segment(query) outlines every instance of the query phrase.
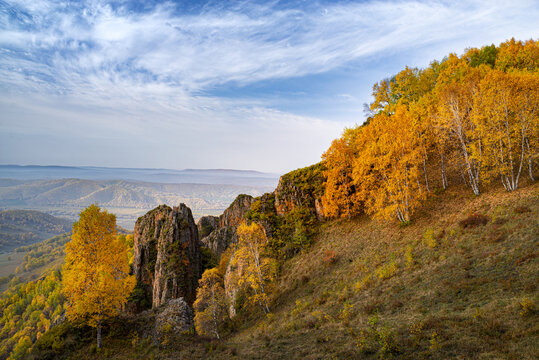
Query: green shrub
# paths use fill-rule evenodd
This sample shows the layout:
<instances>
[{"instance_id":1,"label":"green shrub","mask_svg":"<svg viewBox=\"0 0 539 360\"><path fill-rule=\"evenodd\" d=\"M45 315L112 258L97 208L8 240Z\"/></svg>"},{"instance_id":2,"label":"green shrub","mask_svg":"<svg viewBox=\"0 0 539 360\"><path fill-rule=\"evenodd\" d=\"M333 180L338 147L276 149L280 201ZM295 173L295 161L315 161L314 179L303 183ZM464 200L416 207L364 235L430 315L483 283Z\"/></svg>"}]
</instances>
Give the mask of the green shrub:
<instances>
[{"instance_id":1,"label":"green shrub","mask_svg":"<svg viewBox=\"0 0 539 360\"><path fill-rule=\"evenodd\" d=\"M398 269L398 267L395 261L391 260L390 262L376 269L376 273L379 279L381 279L381 280L390 278L395 275Z\"/></svg>"},{"instance_id":2,"label":"green shrub","mask_svg":"<svg viewBox=\"0 0 539 360\"><path fill-rule=\"evenodd\" d=\"M435 248L437 245L437 240L435 236L435 232L433 228L427 227L423 235L423 243L430 248Z\"/></svg>"}]
</instances>

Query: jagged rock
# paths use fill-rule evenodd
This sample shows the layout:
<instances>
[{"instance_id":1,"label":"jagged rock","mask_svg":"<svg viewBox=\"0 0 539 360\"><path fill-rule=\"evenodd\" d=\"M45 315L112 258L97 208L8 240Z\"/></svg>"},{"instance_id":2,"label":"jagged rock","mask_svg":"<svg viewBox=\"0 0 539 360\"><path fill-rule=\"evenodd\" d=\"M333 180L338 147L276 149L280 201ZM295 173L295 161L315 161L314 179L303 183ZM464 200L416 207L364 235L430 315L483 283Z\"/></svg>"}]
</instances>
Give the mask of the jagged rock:
<instances>
[{"instance_id":1,"label":"jagged rock","mask_svg":"<svg viewBox=\"0 0 539 360\"><path fill-rule=\"evenodd\" d=\"M202 244L210 249L219 257L229 246L237 241L236 229L245 219L246 212L250 210L253 201L253 197L249 195L240 194L223 213L219 218L219 223L210 234L201 239ZM212 219L205 219L208 223L215 221ZM199 221L199 229L202 220L203 218ZM204 218L212 218L208 216Z\"/></svg>"},{"instance_id":2,"label":"jagged rock","mask_svg":"<svg viewBox=\"0 0 539 360\"><path fill-rule=\"evenodd\" d=\"M202 239L208 235L219 227L219 217L215 216L207 215L209 216L204 216L199 219L197 223L197 227L199 232L199 238Z\"/></svg>"},{"instance_id":3,"label":"jagged rock","mask_svg":"<svg viewBox=\"0 0 539 360\"><path fill-rule=\"evenodd\" d=\"M184 203L179 206L172 208L162 205L152 210L137 220L134 232L134 257L133 266L138 285L151 300L152 307L157 307L172 299L183 297L188 304L192 304L196 297L196 289L200 273L201 262L200 243L198 239L198 230L196 226L190 209Z\"/></svg>"},{"instance_id":4,"label":"jagged rock","mask_svg":"<svg viewBox=\"0 0 539 360\"><path fill-rule=\"evenodd\" d=\"M155 339L160 341L167 335L172 333L176 335L194 331L193 311L183 298L178 298L169 300L158 308L158 312L155 318Z\"/></svg>"},{"instance_id":5,"label":"jagged rock","mask_svg":"<svg viewBox=\"0 0 539 360\"><path fill-rule=\"evenodd\" d=\"M324 181L323 172L323 165L319 163L311 166L295 170L284 175L280 179L278 185L275 191L275 208L276 212L279 216L283 216L288 213L299 207L307 209L316 214L318 220L323 220L323 211L320 200L323 193L323 185Z\"/></svg>"},{"instance_id":6,"label":"jagged rock","mask_svg":"<svg viewBox=\"0 0 539 360\"><path fill-rule=\"evenodd\" d=\"M237 242L237 235L235 229L236 228L226 227L219 229L215 230L207 236L201 240L204 246L208 247L215 254L219 257L230 245Z\"/></svg>"},{"instance_id":7,"label":"jagged rock","mask_svg":"<svg viewBox=\"0 0 539 360\"><path fill-rule=\"evenodd\" d=\"M245 214L250 208L253 201L253 197L249 195L241 194L236 197L236 198L231 204L223 213L219 218L219 228L230 227L235 227L239 226L244 219Z\"/></svg>"}]
</instances>

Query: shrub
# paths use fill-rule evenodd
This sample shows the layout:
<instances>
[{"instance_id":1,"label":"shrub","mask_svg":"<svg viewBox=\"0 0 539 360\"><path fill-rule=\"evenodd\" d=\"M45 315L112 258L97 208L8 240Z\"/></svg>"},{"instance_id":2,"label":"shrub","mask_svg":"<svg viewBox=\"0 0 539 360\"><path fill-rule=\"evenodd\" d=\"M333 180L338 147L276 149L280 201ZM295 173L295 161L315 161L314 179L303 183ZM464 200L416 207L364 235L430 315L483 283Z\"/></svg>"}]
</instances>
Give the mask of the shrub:
<instances>
[{"instance_id":1,"label":"shrub","mask_svg":"<svg viewBox=\"0 0 539 360\"><path fill-rule=\"evenodd\" d=\"M430 346L429 348L434 351L440 349L440 341L438 333L435 331L433 331L431 335L431 337L429 341L430 342Z\"/></svg>"},{"instance_id":2,"label":"shrub","mask_svg":"<svg viewBox=\"0 0 539 360\"><path fill-rule=\"evenodd\" d=\"M535 308L534 303L533 301L526 297L519 302L520 310L520 315L524 317L532 314L535 312Z\"/></svg>"},{"instance_id":3,"label":"shrub","mask_svg":"<svg viewBox=\"0 0 539 360\"><path fill-rule=\"evenodd\" d=\"M413 345L416 347L420 345L420 342L423 336L423 331L424 323L420 321L416 321L411 324L410 324L409 328L410 336L413 342Z\"/></svg>"},{"instance_id":4,"label":"shrub","mask_svg":"<svg viewBox=\"0 0 539 360\"><path fill-rule=\"evenodd\" d=\"M413 255L413 247L410 245L409 244L406 248L404 256L405 258L406 267L409 268L414 267L412 266L416 263L415 262Z\"/></svg>"},{"instance_id":5,"label":"shrub","mask_svg":"<svg viewBox=\"0 0 539 360\"><path fill-rule=\"evenodd\" d=\"M364 289L372 284L373 282L371 274L368 274L358 281L356 283L354 287L356 292L358 292L363 289Z\"/></svg>"},{"instance_id":6,"label":"shrub","mask_svg":"<svg viewBox=\"0 0 539 360\"><path fill-rule=\"evenodd\" d=\"M467 217L467 218L460 221L459 224L462 228L472 228L481 225L486 225L490 219L486 216L481 214L471 214L471 215Z\"/></svg>"},{"instance_id":7,"label":"shrub","mask_svg":"<svg viewBox=\"0 0 539 360\"><path fill-rule=\"evenodd\" d=\"M386 355L390 355L398 353L399 349L395 339L394 333L387 327L383 327L377 331L378 338L378 342L380 346L380 355L382 358Z\"/></svg>"},{"instance_id":8,"label":"shrub","mask_svg":"<svg viewBox=\"0 0 539 360\"><path fill-rule=\"evenodd\" d=\"M437 246L437 240L435 236L435 232L434 229L429 227L429 228L426 229L423 236L423 243L429 247L429 248L433 248Z\"/></svg>"},{"instance_id":9,"label":"shrub","mask_svg":"<svg viewBox=\"0 0 539 360\"><path fill-rule=\"evenodd\" d=\"M305 310L309 305L310 304L306 301L303 301L298 299L297 301L296 299L296 305L294 309L292 310L291 314L292 316L296 316L304 312Z\"/></svg>"},{"instance_id":10,"label":"shrub","mask_svg":"<svg viewBox=\"0 0 539 360\"><path fill-rule=\"evenodd\" d=\"M390 278L395 275L398 269L396 262L392 259L390 262L376 269L376 273L379 279L381 279L381 280Z\"/></svg>"},{"instance_id":11,"label":"shrub","mask_svg":"<svg viewBox=\"0 0 539 360\"><path fill-rule=\"evenodd\" d=\"M323 258L323 263L326 265L332 265L336 263L338 259L336 252L332 250L325 250Z\"/></svg>"},{"instance_id":12,"label":"shrub","mask_svg":"<svg viewBox=\"0 0 539 360\"><path fill-rule=\"evenodd\" d=\"M345 302L341 311L340 310L339 318L345 323L349 322L352 318L354 314L354 305L348 302Z\"/></svg>"}]
</instances>

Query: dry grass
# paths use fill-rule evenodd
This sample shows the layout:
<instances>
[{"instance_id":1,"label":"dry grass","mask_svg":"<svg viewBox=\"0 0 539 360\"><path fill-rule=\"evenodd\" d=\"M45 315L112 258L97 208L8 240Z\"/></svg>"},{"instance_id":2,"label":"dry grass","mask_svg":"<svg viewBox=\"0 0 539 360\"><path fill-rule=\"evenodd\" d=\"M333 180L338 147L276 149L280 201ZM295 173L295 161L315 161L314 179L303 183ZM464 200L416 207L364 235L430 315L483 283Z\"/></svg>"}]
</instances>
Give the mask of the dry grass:
<instances>
[{"instance_id":1,"label":"dry grass","mask_svg":"<svg viewBox=\"0 0 539 360\"><path fill-rule=\"evenodd\" d=\"M283 264L270 317L259 313L239 316L234 325L239 328L219 343L201 339L191 342L179 340L178 346L151 352L151 357L167 359L197 358L220 359L361 359L365 358L434 359L539 359L539 294L537 287L539 268L539 185L534 184L512 193L494 190L477 197L457 188L430 197L411 225L403 228L396 223L379 222L363 217L350 221L334 221L323 224L312 248ZM470 214L481 214L492 220L478 227L460 227L459 222ZM125 350L109 358L145 358ZM427 228L429 232L429 241L424 241Z\"/></svg>"}]
</instances>

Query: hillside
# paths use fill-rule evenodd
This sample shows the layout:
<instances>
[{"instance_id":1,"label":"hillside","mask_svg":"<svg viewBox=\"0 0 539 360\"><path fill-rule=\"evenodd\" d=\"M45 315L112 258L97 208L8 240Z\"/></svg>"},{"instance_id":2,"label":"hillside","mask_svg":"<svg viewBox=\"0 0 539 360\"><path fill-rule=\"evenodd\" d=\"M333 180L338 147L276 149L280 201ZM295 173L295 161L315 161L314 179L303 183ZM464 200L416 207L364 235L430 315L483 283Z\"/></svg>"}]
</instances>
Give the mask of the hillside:
<instances>
[{"instance_id":1,"label":"hillside","mask_svg":"<svg viewBox=\"0 0 539 360\"><path fill-rule=\"evenodd\" d=\"M0 208L22 208L46 211L57 216L65 217L75 221L79 212L85 207L93 203L98 203L116 214L119 225L128 229L132 229L136 219L150 209L163 203L176 204L183 202L189 205L196 215L209 214L218 214L223 211L234 198L240 193L249 193L256 196L272 188L265 186L239 185L199 184L190 183L178 184L116 180L53 179L52 179L50 180L10 180L0 181Z\"/></svg>"},{"instance_id":2,"label":"hillside","mask_svg":"<svg viewBox=\"0 0 539 360\"><path fill-rule=\"evenodd\" d=\"M411 359L421 358L534 359L539 356L539 325L537 277L539 265L537 256L539 225L539 188L536 183L509 194L500 188L476 198L457 187L431 197L418 213L414 222L407 226L372 220L365 216L352 220L335 220L324 223L315 237L311 248L284 262L273 299L271 315L264 317L259 309L256 313L242 312L229 324L225 339L221 342L184 336L168 345L157 347L139 337L133 329L144 329L142 318L127 317L112 322L104 336L104 353L93 358L129 359L228 358L276 359L369 358L389 357ZM53 353L60 358L81 358L94 351L92 331L71 329L67 323L48 336L57 336L68 344L65 352ZM44 358L45 337L34 352L36 359Z\"/></svg>"},{"instance_id":3,"label":"hillside","mask_svg":"<svg viewBox=\"0 0 539 360\"><path fill-rule=\"evenodd\" d=\"M537 279L539 268L537 253L539 239L537 154L539 90L539 43L533 40L523 42L512 39L499 45L467 50L460 56L453 54L422 69L407 67L397 74L374 85L371 115L365 123L345 130L322 155L322 162L284 174L273 191L256 197L240 193L219 216L203 216L197 224L188 203L175 206L160 205L137 219L133 236L113 237L114 217L93 204L81 213L79 227L65 249L66 261L61 274L50 274L53 285L44 289L39 281L23 284L11 281L5 298L3 316L6 345L2 351L14 360L31 354L34 359L83 358L148 359L206 358L289 359L417 358L530 359L539 358L539 323ZM87 197L107 202L120 198L135 203L147 195L141 188L132 194L86 181ZM36 198L62 198L60 205L72 207L68 193L77 181L69 180L64 186L43 191ZM58 300L64 300L65 320L55 327L48 321L61 316ZM45 306L45 296L48 317L39 320L33 305ZM28 316L35 328L25 330ZM64 288L63 298L56 298L58 288Z\"/></svg>"},{"instance_id":4,"label":"hillside","mask_svg":"<svg viewBox=\"0 0 539 360\"><path fill-rule=\"evenodd\" d=\"M71 231L72 222L66 219L56 217L39 211L21 210L6 210L0 212L0 252L12 250L17 247L34 243L47 239L53 236L65 233Z\"/></svg>"}]
</instances>

